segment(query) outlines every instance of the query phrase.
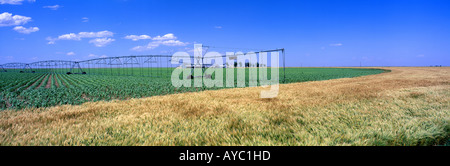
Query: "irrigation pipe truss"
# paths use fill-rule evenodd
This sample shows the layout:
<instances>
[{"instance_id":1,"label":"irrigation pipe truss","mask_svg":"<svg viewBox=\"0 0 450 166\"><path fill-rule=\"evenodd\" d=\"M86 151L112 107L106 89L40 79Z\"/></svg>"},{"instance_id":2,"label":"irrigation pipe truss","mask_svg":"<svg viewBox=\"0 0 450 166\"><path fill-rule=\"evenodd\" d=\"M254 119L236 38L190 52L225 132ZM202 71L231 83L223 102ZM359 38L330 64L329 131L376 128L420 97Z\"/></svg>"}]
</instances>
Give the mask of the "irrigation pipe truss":
<instances>
[{"instance_id":1,"label":"irrigation pipe truss","mask_svg":"<svg viewBox=\"0 0 450 166\"><path fill-rule=\"evenodd\" d=\"M41 61L30 63L8 63L0 65L0 72L38 73L76 74L108 75L131 76L167 77L170 77L171 71L166 68L173 68L181 66L179 65L174 65L170 62L173 55L133 55L129 56L111 57L98 58L81 61L50 60L46 61ZM223 63L213 67L221 67L225 68L233 66L237 67L269 67L266 62L239 64L234 60L234 64ZM283 79L285 79L285 49L274 49L272 50L266 50L254 52L258 58L260 53L266 53L277 52L281 53L280 58L281 62L280 67L283 71ZM204 59L199 57L189 56L189 57L194 64L186 67L193 68L200 62L202 68L208 67L212 66L203 63ZM220 57L225 59L226 57L223 53ZM234 56L240 56L244 54L237 54ZM251 62L256 62L249 59L247 59ZM210 57L214 59L218 57ZM227 62L226 59L222 62Z\"/></svg>"}]
</instances>

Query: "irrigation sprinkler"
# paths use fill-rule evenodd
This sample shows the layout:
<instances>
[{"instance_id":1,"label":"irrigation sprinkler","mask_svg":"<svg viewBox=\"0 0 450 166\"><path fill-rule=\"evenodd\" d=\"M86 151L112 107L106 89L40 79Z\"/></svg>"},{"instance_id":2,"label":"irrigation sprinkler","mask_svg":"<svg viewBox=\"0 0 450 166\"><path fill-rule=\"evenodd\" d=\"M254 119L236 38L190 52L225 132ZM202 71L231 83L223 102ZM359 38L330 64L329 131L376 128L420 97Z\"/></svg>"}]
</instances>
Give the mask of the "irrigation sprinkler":
<instances>
[{"instance_id":1,"label":"irrigation sprinkler","mask_svg":"<svg viewBox=\"0 0 450 166\"><path fill-rule=\"evenodd\" d=\"M14 72L25 73L25 68L26 70L29 66L28 64L24 63L6 63L8 64L3 64L3 67L7 69L3 69L6 71Z\"/></svg>"},{"instance_id":2,"label":"irrigation sprinkler","mask_svg":"<svg viewBox=\"0 0 450 166\"><path fill-rule=\"evenodd\" d=\"M208 68L233 68L238 67L253 68L266 67L271 68L268 65L269 61L265 62L259 62L259 58L264 53L271 54L278 51L279 58L282 62L277 69L284 73L279 82L286 82L285 57L285 49L244 49L255 54L250 59L241 51L245 48L232 48L209 46L202 46L198 48L194 48L194 55L188 55L192 63L176 65L171 63L172 55L138 55L111 57L105 57L92 59L81 61L73 61L57 60L41 61L30 63L9 63L0 65L0 72L38 73L76 74L97 75L126 76L159 77L171 78L171 72L175 67L190 68L191 74L191 78L208 78L212 77L204 74ZM211 63L212 59L204 59L207 53L214 51L220 54L215 57L208 58L222 58L223 64L205 64L206 60ZM202 69L201 75L194 75L194 68ZM231 56L227 56L225 52L231 52L236 53ZM242 57L247 57L243 62L238 62ZM256 61L252 58L256 57ZM218 50L223 49L222 52Z\"/></svg>"},{"instance_id":3,"label":"irrigation sprinkler","mask_svg":"<svg viewBox=\"0 0 450 166\"><path fill-rule=\"evenodd\" d=\"M87 74L87 73L83 71L81 67L79 62L73 62L69 72L67 72L68 75L73 74ZM76 72L74 71L78 69L78 70L80 71Z\"/></svg>"}]
</instances>

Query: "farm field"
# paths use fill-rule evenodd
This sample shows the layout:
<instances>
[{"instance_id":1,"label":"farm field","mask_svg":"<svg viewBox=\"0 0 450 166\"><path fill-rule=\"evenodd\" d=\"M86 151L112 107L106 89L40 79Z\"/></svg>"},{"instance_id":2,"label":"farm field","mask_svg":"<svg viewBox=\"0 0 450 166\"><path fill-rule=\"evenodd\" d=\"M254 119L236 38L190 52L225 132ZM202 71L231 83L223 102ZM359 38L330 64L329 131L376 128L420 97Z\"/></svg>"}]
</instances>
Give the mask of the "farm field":
<instances>
[{"instance_id":1,"label":"farm field","mask_svg":"<svg viewBox=\"0 0 450 166\"><path fill-rule=\"evenodd\" d=\"M297 80L310 81L280 85L280 93L276 99L260 99L259 94L263 87L240 88L175 94L135 99L89 102L79 105L66 105L43 108L27 108L20 110L4 110L0 112L0 145L379 145L440 145L448 143L450 132L450 68L400 67L396 68L381 68L392 72L353 78L346 78L321 81L314 81L309 78L297 78ZM46 80L49 75L37 75L26 78L32 80ZM292 72L311 72L317 69L288 69ZM83 76L71 76L72 79L81 81Z\"/></svg>"},{"instance_id":2,"label":"farm field","mask_svg":"<svg viewBox=\"0 0 450 166\"><path fill-rule=\"evenodd\" d=\"M30 73L6 72L0 73L0 109L12 109L37 108L68 104L81 104L85 102L92 102L104 100L107 101L115 99L123 100L128 99L188 92L194 92L208 90L221 89L220 87L206 88L208 87L188 88L174 88L171 83L171 73L174 68L141 68L115 69L106 68L104 69L86 69L90 75L73 75L50 73ZM329 68L286 68L286 83L312 81L342 78L347 78L381 73L385 70L375 69ZM145 76L141 77L135 76L122 76L140 72ZM232 69L235 73L235 79L237 79L237 73L236 69ZM248 74L247 74L246 82L248 86ZM283 77L283 73L280 73L280 77ZM98 75L102 73L106 75Z\"/></svg>"}]
</instances>

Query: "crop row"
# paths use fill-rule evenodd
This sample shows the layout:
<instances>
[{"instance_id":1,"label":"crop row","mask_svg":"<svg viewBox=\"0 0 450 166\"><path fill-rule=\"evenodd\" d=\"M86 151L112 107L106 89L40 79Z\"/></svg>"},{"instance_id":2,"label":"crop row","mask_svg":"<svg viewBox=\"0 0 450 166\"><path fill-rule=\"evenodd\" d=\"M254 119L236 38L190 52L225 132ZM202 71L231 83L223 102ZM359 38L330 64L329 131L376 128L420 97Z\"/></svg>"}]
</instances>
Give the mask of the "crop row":
<instances>
[{"instance_id":1,"label":"crop row","mask_svg":"<svg viewBox=\"0 0 450 166\"><path fill-rule=\"evenodd\" d=\"M0 73L0 109L12 108L13 109L32 108L47 107L56 105L71 104L80 104L90 101L110 100L117 99L122 100L124 99L146 97L169 94L198 91L224 88L220 87L209 88L205 87L196 88L192 87L173 88L170 77L145 77L123 76L85 75L73 75L45 73ZM380 73L384 70L366 69L317 68L286 68L286 83L323 80L339 78L353 77ZM280 78L284 78L284 73L280 73ZM248 86L248 75L245 82Z\"/></svg>"}]
</instances>

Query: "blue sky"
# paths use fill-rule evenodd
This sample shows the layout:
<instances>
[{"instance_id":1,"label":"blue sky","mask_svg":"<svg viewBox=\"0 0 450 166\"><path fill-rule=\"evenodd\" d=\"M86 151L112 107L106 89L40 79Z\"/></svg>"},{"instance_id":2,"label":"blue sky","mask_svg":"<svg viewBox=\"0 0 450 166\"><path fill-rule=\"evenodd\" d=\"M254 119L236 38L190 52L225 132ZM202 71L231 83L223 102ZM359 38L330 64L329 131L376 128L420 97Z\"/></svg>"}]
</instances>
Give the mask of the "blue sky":
<instances>
[{"instance_id":1,"label":"blue sky","mask_svg":"<svg viewBox=\"0 0 450 166\"><path fill-rule=\"evenodd\" d=\"M280 0L249 0L245 1L221 0L60 0L0 0L0 64L12 62L31 62L43 60L83 60L92 58L148 54L168 54L178 51L192 50L194 42L217 47L242 48L260 48L265 49L286 48L286 66L359 66L361 62L363 66L409 66L450 65L450 1L446 0L297 0L290 1ZM228 51L247 51L231 49Z\"/></svg>"}]
</instances>

